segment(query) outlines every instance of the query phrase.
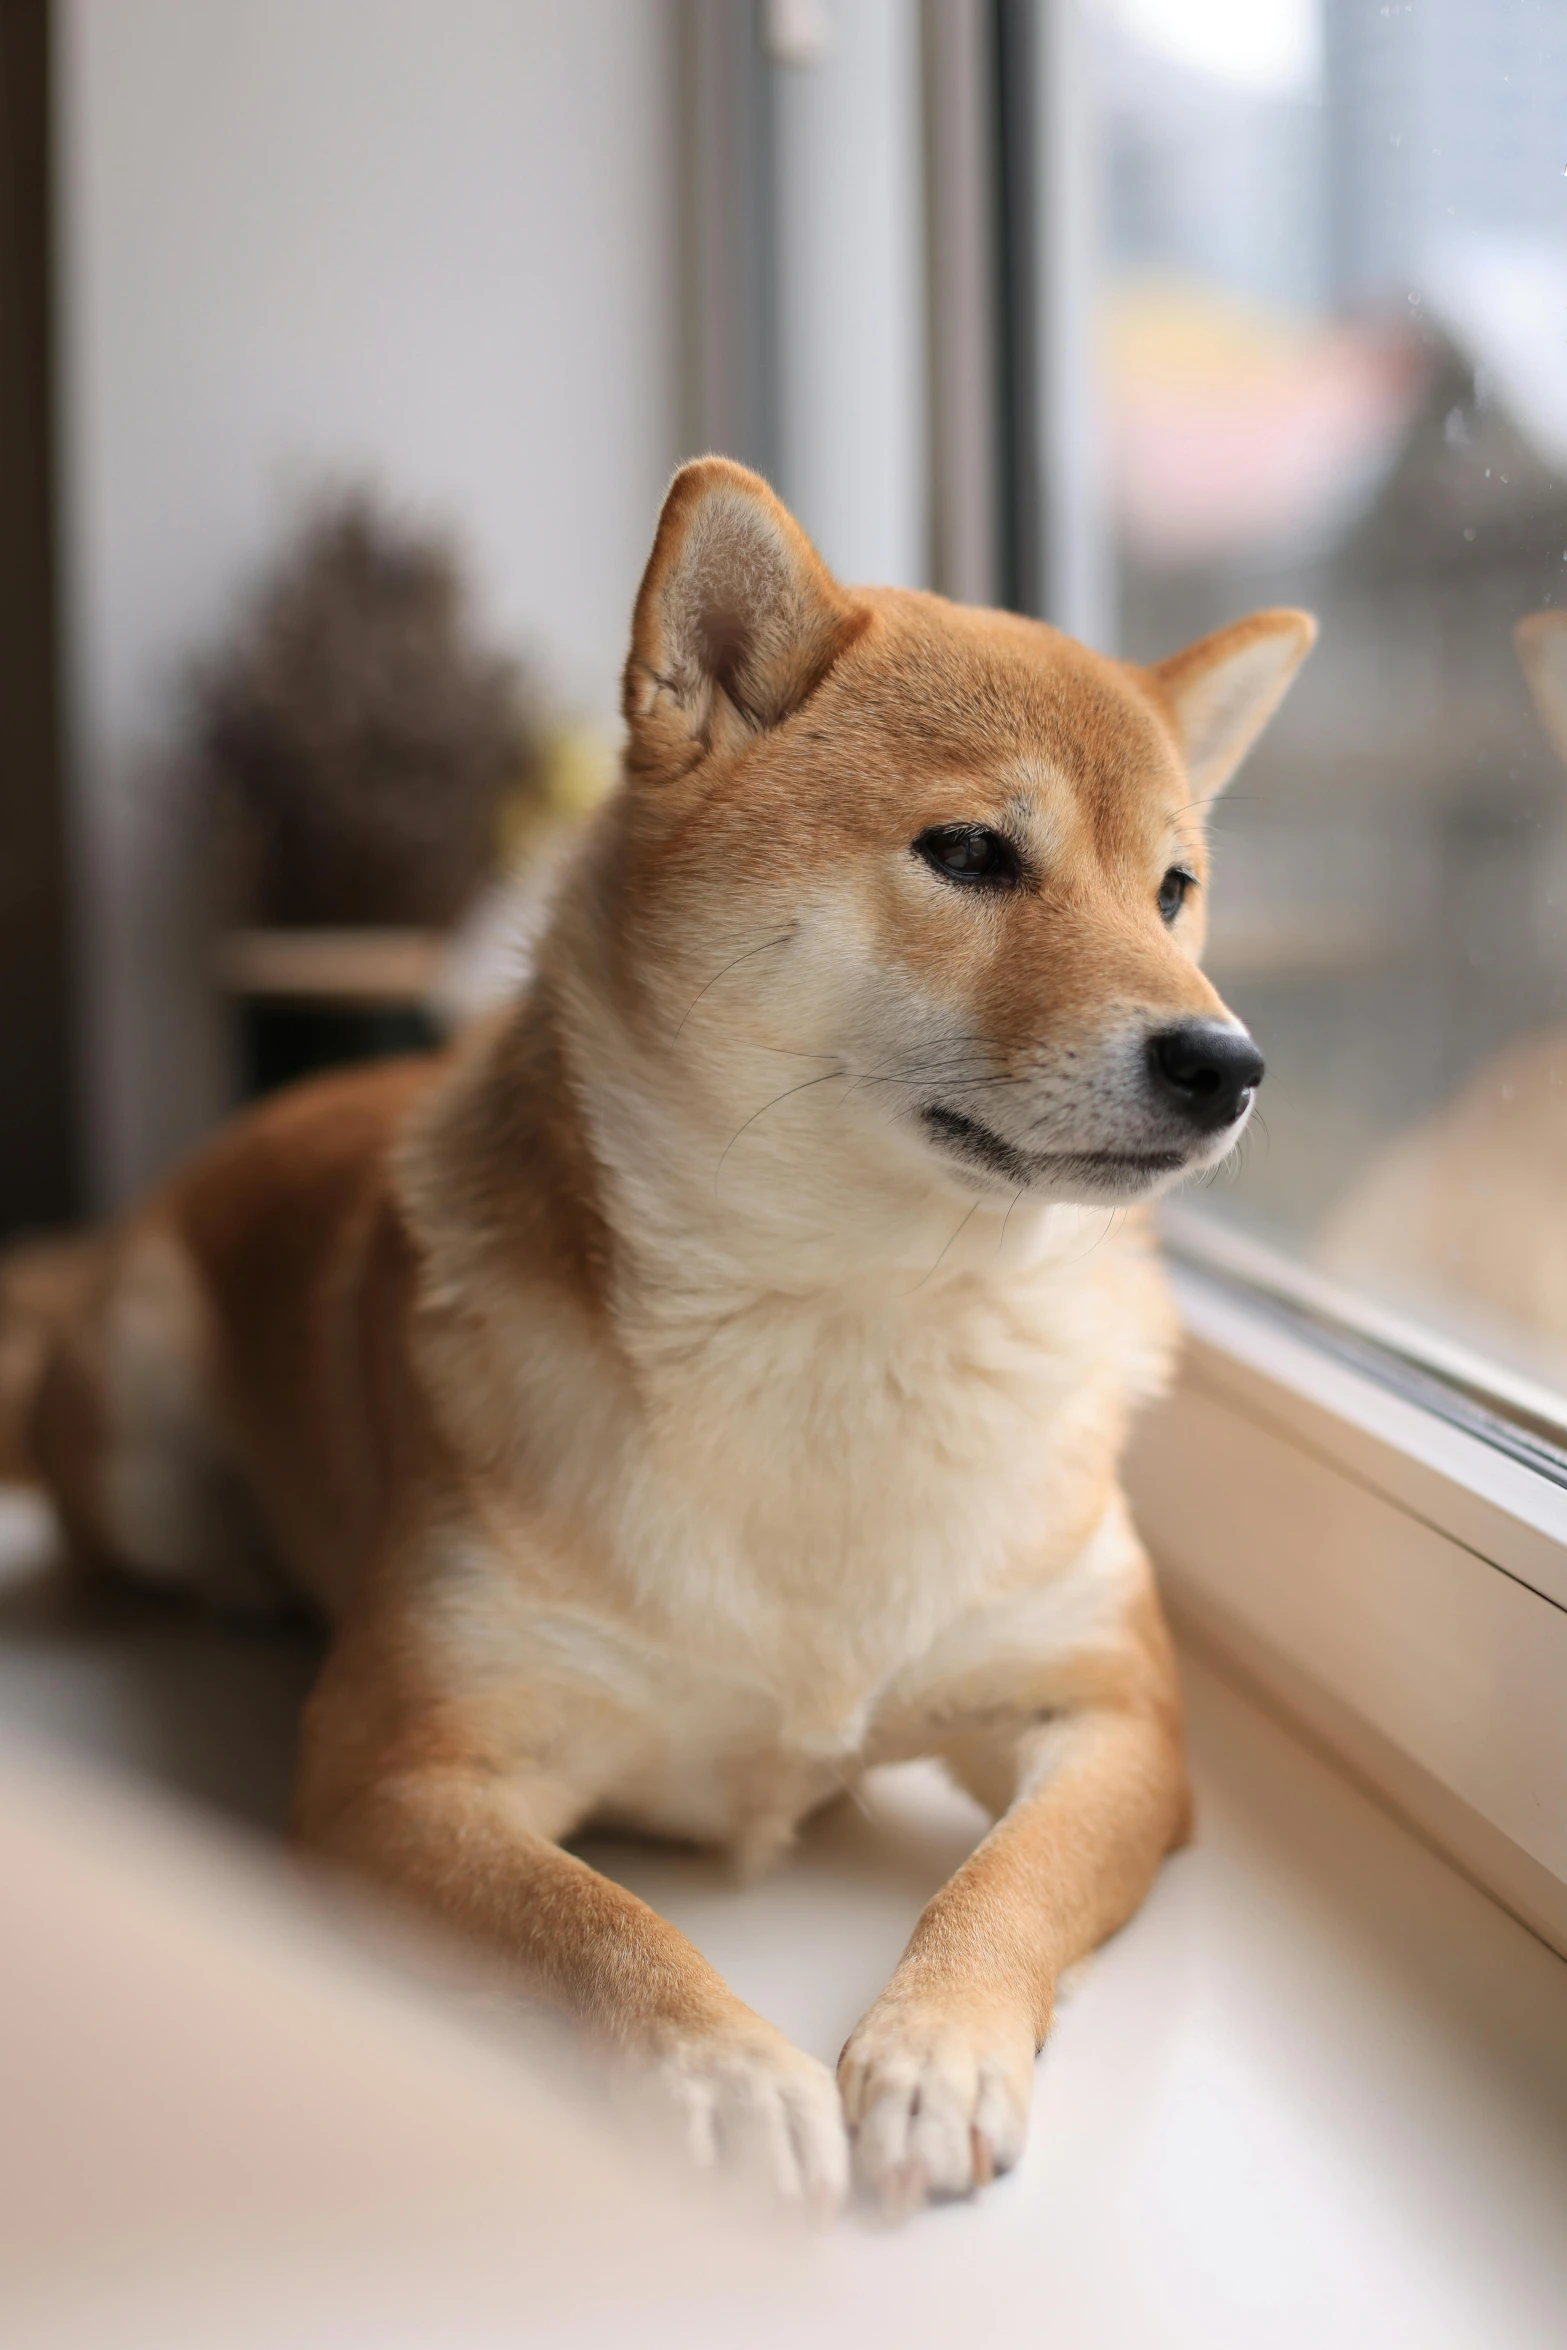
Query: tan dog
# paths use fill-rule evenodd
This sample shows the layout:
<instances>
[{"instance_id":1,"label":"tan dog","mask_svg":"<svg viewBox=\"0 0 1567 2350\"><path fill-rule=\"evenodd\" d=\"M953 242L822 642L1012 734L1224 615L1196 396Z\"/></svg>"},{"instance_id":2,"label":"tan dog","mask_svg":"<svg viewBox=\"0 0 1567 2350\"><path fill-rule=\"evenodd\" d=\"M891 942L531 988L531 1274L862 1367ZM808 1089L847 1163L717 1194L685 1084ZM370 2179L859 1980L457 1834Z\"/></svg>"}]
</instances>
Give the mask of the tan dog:
<instances>
[{"instance_id":1,"label":"tan dog","mask_svg":"<svg viewBox=\"0 0 1567 2350\"><path fill-rule=\"evenodd\" d=\"M1176 1678L1152 1582L1116 1482L1128 1410L1164 1377L1172 1319L1142 1220L1120 1211L1229 1151L1262 1064L1201 973L1204 801L1224 783L1280 698L1314 631L1302 614L1262 613L1145 672L1105 660L1039 624L906 592L842 590L761 481L709 459L676 477L637 604L625 685L627 775L569 874L525 999L451 1058L308 1086L240 1120L116 1239L95 1301L58 1348L36 1413L37 1452L77 1541L152 1579L236 1593L277 1564L338 1628L304 1727L297 1832L502 1952L522 1985L625 2053L676 2101L697 2156L756 2163L784 2193L835 2204L850 2166L886 2201L965 2192L1016 2160L1057 1974L1131 1915L1188 1819ZM756 1867L866 1765L939 1754L999 1822L919 1922L899 1969L829 2073L742 2005L675 1930L561 1846L590 1820L725 1844Z\"/></svg>"}]
</instances>

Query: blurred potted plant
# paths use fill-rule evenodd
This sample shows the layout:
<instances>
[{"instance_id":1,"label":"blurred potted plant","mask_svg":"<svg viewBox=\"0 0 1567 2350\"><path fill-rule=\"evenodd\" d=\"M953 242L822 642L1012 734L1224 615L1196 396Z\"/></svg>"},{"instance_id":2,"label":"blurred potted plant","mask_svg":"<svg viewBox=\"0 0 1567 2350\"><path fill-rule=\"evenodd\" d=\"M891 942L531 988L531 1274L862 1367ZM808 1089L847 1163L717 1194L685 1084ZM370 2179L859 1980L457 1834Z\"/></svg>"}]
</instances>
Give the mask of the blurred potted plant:
<instances>
[{"instance_id":1,"label":"blurred potted plant","mask_svg":"<svg viewBox=\"0 0 1567 2350\"><path fill-rule=\"evenodd\" d=\"M425 1002L448 933L493 872L501 840L545 789L532 699L519 666L478 640L461 563L448 539L404 524L364 491L334 496L309 513L246 613L230 646L199 668L193 694L198 773L219 821L237 926L225 935L218 973L239 1004L246 1090L255 1092L327 1063L434 1040Z\"/></svg>"}]
</instances>

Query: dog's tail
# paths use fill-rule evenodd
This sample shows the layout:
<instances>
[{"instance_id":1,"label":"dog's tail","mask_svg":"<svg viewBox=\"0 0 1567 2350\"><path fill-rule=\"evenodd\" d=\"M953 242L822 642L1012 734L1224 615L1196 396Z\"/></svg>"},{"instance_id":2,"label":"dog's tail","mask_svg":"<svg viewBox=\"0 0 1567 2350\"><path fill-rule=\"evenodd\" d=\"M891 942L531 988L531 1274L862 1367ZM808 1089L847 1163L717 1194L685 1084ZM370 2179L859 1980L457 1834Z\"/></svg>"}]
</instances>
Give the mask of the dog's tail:
<instances>
[{"instance_id":1,"label":"dog's tail","mask_svg":"<svg viewBox=\"0 0 1567 2350\"><path fill-rule=\"evenodd\" d=\"M68 1327L86 1301L98 1269L102 1242L91 1233L24 1242L0 1255L0 1482L36 1482L38 1472L32 1455L31 1432L35 1401L57 1337Z\"/></svg>"}]
</instances>

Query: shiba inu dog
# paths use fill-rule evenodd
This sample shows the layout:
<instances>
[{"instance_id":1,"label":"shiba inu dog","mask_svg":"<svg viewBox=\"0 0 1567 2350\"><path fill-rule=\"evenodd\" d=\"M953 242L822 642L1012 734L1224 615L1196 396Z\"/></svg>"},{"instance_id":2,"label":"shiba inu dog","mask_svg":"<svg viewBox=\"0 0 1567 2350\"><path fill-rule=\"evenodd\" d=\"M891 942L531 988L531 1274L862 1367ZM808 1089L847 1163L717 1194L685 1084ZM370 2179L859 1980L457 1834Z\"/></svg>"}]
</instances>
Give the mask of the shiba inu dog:
<instances>
[{"instance_id":1,"label":"shiba inu dog","mask_svg":"<svg viewBox=\"0 0 1567 2350\"><path fill-rule=\"evenodd\" d=\"M1177 1680L1152 1581L1117 1485L1127 1415L1165 1376L1173 1321L1138 1204L1232 1148L1263 1072L1258 1050L1203 977L1204 813L1275 707L1314 633L1304 614L1262 612L1145 671L1107 660L1038 623L913 593L842 588L761 480L714 458L675 477L637 601L625 681L625 781L582 842L521 1001L447 1056L308 1085L238 1120L106 1244L93 1294L60 1334L35 1402L33 1448L77 1545L153 1581L237 1596L280 1572L331 1618L336 1638L303 1727L297 1834L501 1953L523 1990L568 2012L671 2100L697 2158L758 2168L781 2193L833 2207L852 2178L889 2205L967 2192L1016 2160L1057 1975L1132 1913L1188 1821ZM997 1823L918 1923L902 1963L829 2072L742 2005L682 1936L563 1847L590 1820L727 1846L754 1869L867 1765L939 1755Z\"/></svg>"}]
</instances>

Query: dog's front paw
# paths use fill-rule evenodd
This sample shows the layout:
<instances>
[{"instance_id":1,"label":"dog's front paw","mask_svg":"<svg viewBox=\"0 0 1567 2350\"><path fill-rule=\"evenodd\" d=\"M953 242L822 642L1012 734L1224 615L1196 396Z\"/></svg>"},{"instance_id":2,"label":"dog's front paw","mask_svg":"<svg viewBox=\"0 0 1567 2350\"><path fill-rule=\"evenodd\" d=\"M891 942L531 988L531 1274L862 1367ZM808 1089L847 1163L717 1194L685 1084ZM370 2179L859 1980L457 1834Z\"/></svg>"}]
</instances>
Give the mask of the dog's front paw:
<instances>
[{"instance_id":1,"label":"dog's front paw","mask_svg":"<svg viewBox=\"0 0 1567 2350\"><path fill-rule=\"evenodd\" d=\"M1033 2030L1025 2019L956 2002L944 2004L887 1999L875 2005L857 2027L840 2057L839 2078L858 2185L889 2215L902 2216L931 2198L967 2195L1016 2163L1025 2140L1036 2050Z\"/></svg>"},{"instance_id":2,"label":"dog's front paw","mask_svg":"<svg viewBox=\"0 0 1567 2350\"><path fill-rule=\"evenodd\" d=\"M726 2171L823 2219L834 2215L847 2199L850 2155L838 2088L830 2071L754 2016L744 2026L680 2035L654 2057L642 2080L675 2124L689 2156L700 2169Z\"/></svg>"}]
</instances>

